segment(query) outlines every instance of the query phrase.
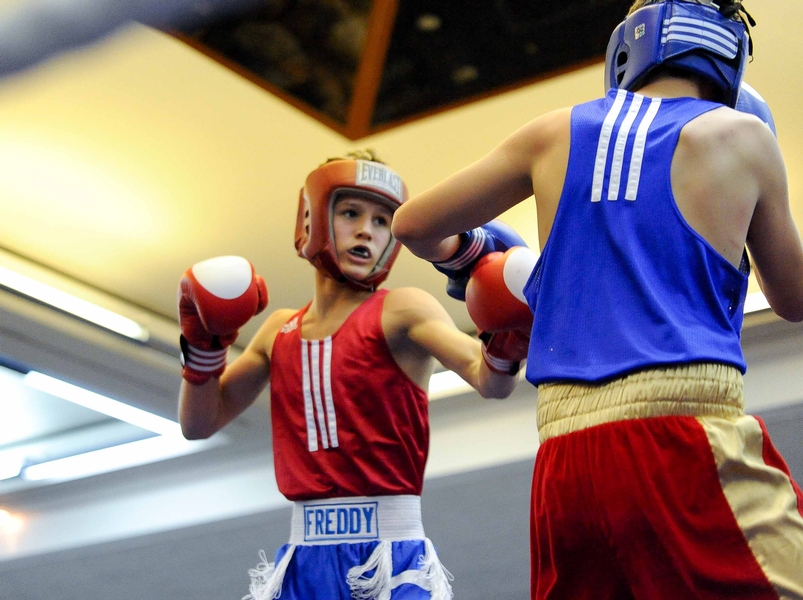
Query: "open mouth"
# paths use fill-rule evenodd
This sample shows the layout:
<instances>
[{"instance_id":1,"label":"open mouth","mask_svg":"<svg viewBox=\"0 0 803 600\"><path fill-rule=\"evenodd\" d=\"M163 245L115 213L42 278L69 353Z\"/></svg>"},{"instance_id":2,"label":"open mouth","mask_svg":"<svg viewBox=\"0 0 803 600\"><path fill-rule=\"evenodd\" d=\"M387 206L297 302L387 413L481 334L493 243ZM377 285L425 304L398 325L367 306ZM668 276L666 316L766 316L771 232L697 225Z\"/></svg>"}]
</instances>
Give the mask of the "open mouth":
<instances>
[{"instance_id":1,"label":"open mouth","mask_svg":"<svg viewBox=\"0 0 803 600\"><path fill-rule=\"evenodd\" d=\"M362 259L366 260L371 258L371 252L367 247L363 246L356 246L348 250L349 255Z\"/></svg>"}]
</instances>

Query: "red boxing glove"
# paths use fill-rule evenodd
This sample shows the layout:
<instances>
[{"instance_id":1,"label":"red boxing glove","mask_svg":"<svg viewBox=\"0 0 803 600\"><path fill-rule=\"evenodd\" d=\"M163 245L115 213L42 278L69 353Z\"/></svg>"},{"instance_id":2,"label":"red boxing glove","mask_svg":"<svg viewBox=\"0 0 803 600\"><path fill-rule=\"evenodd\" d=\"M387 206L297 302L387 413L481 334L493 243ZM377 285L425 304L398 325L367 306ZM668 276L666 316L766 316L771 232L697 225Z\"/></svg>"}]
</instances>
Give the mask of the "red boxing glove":
<instances>
[{"instance_id":1,"label":"red boxing glove","mask_svg":"<svg viewBox=\"0 0 803 600\"><path fill-rule=\"evenodd\" d=\"M527 358L533 316L524 296L523 289L537 262L538 255L527 247L514 247L503 253L499 252L488 254L479 261L472 273L466 288L466 305L470 316L479 329L478 333L483 345L483 355L488 366L492 371L512 375L517 373L523 360Z\"/></svg>"},{"instance_id":2,"label":"red boxing glove","mask_svg":"<svg viewBox=\"0 0 803 600\"><path fill-rule=\"evenodd\" d=\"M228 348L237 338L239 328L246 324L250 318L264 310L268 303L268 292L263 278L256 274L250 262L243 258L235 256L222 256L199 262L185 272L179 286L179 316L182 335L181 340L183 376L190 383L203 384L213 376L219 376L225 370Z\"/></svg>"}]
</instances>

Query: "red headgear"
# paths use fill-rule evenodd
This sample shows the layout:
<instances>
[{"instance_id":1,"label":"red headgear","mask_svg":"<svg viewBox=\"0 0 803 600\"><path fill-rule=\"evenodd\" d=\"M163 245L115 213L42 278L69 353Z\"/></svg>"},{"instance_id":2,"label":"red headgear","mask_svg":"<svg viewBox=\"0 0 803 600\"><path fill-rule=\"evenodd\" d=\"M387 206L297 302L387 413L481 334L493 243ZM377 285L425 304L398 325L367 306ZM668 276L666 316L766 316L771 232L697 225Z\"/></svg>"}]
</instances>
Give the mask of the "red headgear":
<instances>
[{"instance_id":1,"label":"red headgear","mask_svg":"<svg viewBox=\"0 0 803 600\"><path fill-rule=\"evenodd\" d=\"M333 208L338 195L347 192L381 203L394 212L407 198L407 189L400 176L382 163L372 161L344 159L328 162L310 173L300 193L295 238L295 246L299 256L307 259L319 270L357 290L373 290L385 280L400 248L399 243L391 236L389 243L370 275L359 281L347 277L342 271L337 259L332 226Z\"/></svg>"}]
</instances>

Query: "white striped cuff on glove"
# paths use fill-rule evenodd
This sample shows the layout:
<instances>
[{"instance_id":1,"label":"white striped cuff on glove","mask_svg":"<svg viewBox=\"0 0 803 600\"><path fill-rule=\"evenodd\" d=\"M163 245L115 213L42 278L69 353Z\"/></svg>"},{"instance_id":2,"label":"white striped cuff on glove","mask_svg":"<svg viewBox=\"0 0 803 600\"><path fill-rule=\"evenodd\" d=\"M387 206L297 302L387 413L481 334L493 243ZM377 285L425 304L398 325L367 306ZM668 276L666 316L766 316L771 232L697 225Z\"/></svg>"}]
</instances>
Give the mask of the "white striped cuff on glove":
<instances>
[{"instance_id":1,"label":"white striped cuff on glove","mask_svg":"<svg viewBox=\"0 0 803 600\"><path fill-rule=\"evenodd\" d=\"M493 371L501 374L516 375L519 371L521 367L521 361L513 361L492 356L488 353L485 345L483 344L481 348L483 357L489 368Z\"/></svg>"},{"instance_id":2,"label":"white striped cuff on glove","mask_svg":"<svg viewBox=\"0 0 803 600\"><path fill-rule=\"evenodd\" d=\"M476 261L484 248L486 243L487 233L481 228L477 228L465 233L466 238L452 257L444 261L435 263L439 267L457 271Z\"/></svg>"},{"instance_id":3,"label":"white striped cuff on glove","mask_svg":"<svg viewBox=\"0 0 803 600\"><path fill-rule=\"evenodd\" d=\"M200 374L213 374L222 370L226 365L228 352L228 348L224 348L219 350L203 350L195 347L186 343L186 351L182 354L184 366Z\"/></svg>"}]
</instances>

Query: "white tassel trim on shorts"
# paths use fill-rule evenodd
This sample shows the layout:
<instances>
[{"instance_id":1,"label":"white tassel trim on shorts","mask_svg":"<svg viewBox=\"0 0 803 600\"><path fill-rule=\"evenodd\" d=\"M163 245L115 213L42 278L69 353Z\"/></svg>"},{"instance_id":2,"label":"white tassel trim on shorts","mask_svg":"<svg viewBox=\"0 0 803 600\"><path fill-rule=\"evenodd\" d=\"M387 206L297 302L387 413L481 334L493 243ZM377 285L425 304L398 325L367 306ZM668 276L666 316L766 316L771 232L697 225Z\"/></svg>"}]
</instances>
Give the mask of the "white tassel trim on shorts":
<instances>
[{"instance_id":1,"label":"white tassel trim on shorts","mask_svg":"<svg viewBox=\"0 0 803 600\"><path fill-rule=\"evenodd\" d=\"M352 597L356 600L390 600L390 582L392 571L392 546L390 541L381 541L374 550L365 564L350 568L347 575L347 582L351 590ZM370 577L364 577L365 573L375 569L374 574Z\"/></svg>"},{"instance_id":2,"label":"white tassel trim on shorts","mask_svg":"<svg viewBox=\"0 0 803 600\"><path fill-rule=\"evenodd\" d=\"M451 600L453 597L453 591L450 583L454 578L452 574L446 569L440 561L433 544L429 538L425 539L426 554L419 558L419 564L431 591L431 600Z\"/></svg>"},{"instance_id":3,"label":"white tassel trim on shorts","mask_svg":"<svg viewBox=\"0 0 803 600\"><path fill-rule=\"evenodd\" d=\"M450 583L453 577L440 562L431 539L424 539L426 553L418 558L419 569L405 571L392 577L392 542L384 541L379 543L365 564L350 569L347 576L347 581L350 587L352 596L355 600L389 600L393 589L405 583L411 583L431 592L430 600L452 600L453 593ZM375 570L371 577L365 577L365 573Z\"/></svg>"},{"instance_id":4,"label":"white tassel trim on shorts","mask_svg":"<svg viewBox=\"0 0 803 600\"><path fill-rule=\"evenodd\" d=\"M286 571L295 549L295 545L290 545L281 560L276 564L268 561L264 550L260 550L259 555L261 561L255 569L250 569L248 573L251 578L251 583L249 587L249 594L243 597L242 600L274 600L279 598L281 594L282 585Z\"/></svg>"}]
</instances>

